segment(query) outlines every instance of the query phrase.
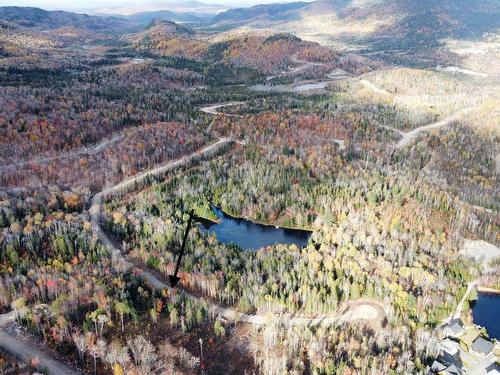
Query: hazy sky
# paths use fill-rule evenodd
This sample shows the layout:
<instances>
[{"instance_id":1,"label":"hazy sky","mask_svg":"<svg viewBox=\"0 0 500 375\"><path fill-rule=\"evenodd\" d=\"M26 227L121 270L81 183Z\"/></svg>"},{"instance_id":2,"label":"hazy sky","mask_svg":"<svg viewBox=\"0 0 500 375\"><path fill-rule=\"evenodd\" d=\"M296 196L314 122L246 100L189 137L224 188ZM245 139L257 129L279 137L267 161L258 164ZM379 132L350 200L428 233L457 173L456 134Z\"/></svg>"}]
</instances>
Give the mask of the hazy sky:
<instances>
[{"instance_id":1,"label":"hazy sky","mask_svg":"<svg viewBox=\"0 0 500 375\"><path fill-rule=\"evenodd\" d=\"M189 5L185 7L182 3L188 3L192 0L123 0L110 0L106 1L92 0L0 0L0 6L27 6L38 7L49 10L53 10L57 9L64 10L89 10L97 9L98 11L114 9L121 13L130 13L131 10L143 11L175 8L190 8ZM200 1L207 4L218 4L231 7L244 6L248 6L265 3L288 2L298 0L205 0Z\"/></svg>"}]
</instances>

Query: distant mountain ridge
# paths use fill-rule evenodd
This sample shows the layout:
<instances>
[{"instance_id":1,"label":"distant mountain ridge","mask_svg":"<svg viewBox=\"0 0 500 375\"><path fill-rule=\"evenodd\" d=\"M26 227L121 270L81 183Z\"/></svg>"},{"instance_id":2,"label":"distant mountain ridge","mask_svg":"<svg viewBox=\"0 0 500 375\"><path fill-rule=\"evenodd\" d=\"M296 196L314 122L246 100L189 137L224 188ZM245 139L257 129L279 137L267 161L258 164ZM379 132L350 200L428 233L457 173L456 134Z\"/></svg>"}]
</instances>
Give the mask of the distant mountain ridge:
<instances>
[{"instance_id":1,"label":"distant mountain ridge","mask_svg":"<svg viewBox=\"0 0 500 375\"><path fill-rule=\"evenodd\" d=\"M217 14L232 7L214 3L206 3L194 0L163 0L160 2L146 2L130 3L127 5L111 7L105 7L94 9L90 12L91 14L106 15L116 15L143 23L147 23L153 19L158 18L170 21L179 22L188 22L192 23L211 20Z\"/></svg>"},{"instance_id":2,"label":"distant mountain ridge","mask_svg":"<svg viewBox=\"0 0 500 375\"><path fill-rule=\"evenodd\" d=\"M159 11L143 12L134 14L126 17L125 18L131 21L142 24L147 24L151 22L156 19L174 22L183 23L201 23L210 21L214 17L210 14L188 13L183 13L175 12L167 10L161 10Z\"/></svg>"},{"instance_id":3,"label":"distant mountain ridge","mask_svg":"<svg viewBox=\"0 0 500 375\"><path fill-rule=\"evenodd\" d=\"M193 31L189 28L185 26L178 24L174 22L160 19L154 19L145 28L144 32L149 34L156 33L171 36L184 36L193 35Z\"/></svg>"},{"instance_id":4,"label":"distant mountain ridge","mask_svg":"<svg viewBox=\"0 0 500 375\"><path fill-rule=\"evenodd\" d=\"M204 39L194 39L189 37L193 32L208 35L215 35L223 30L229 34L250 33L264 31L263 35L278 33L287 33L299 36L303 40L312 41L361 54L392 63L431 66L441 62L441 47L446 39L463 39L480 38L487 33L497 33L500 28L500 0L337 0L317 0L310 2L299 1L290 3L258 5L253 7L231 9L220 13L211 19L213 13L185 13L169 10L162 10L133 14L129 16L99 16L60 11L48 11L31 7L0 7L0 23L7 27L19 27L21 32L30 33L47 32L57 40L61 37L85 40L90 39L102 40L128 35L136 47L142 50L179 51L189 49L188 55L202 56L208 42ZM150 24L156 20L190 25L192 29L182 29L179 25L166 23ZM204 5L194 0L175 5L198 6Z\"/></svg>"},{"instance_id":5,"label":"distant mountain ridge","mask_svg":"<svg viewBox=\"0 0 500 375\"><path fill-rule=\"evenodd\" d=\"M295 34L301 37L326 43L338 41L349 44L355 43L369 49L391 51L431 48L438 46L443 38L476 38L487 32L495 32L500 29L500 0L484 0L478 1L460 0L316 0L309 3L298 2L294 3L261 5L249 8L232 9L217 15L212 22L212 28L225 30L242 28L267 29Z\"/></svg>"},{"instance_id":6,"label":"distant mountain ridge","mask_svg":"<svg viewBox=\"0 0 500 375\"><path fill-rule=\"evenodd\" d=\"M198 24L207 22L213 18L213 15L207 14L196 15L191 13L184 13L174 12L167 10L139 13L128 16L106 15L92 15L62 11L49 11L33 7L4 6L6 7L0 7L0 22L7 25L30 29L37 29L50 31L62 28L66 28L70 27L95 33L110 34L125 34L137 32L141 30L155 20L161 20L182 23L194 23Z\"/></svg>"},{"instance_id":7,"label":"distant mountain ridge","mask_svg":"<svg viewBox=\"0 0 500 375\"><path fill-rule=\"evenodd\" d=\"M298 10L306 8L309 3L303 2L291 2L293 3L257 5L249 8L239 8L231 9L221 13L214 17L212 23L228 23L232 24L240 22L255 21L260 19L269 21L278 20L284 20L299 19Z\"/></svg>"},{"instance_id":8,"label":"distant mountain ridge","mask_svg":"<svg viewBox=\"0 0 500 375\"><path fill-rule=\"evenodd\" d=\"M48 30L52 30L69 26L88 30L96 32L107 33L131 32L137 29L137 25L129 20L118 17L108 16L103 17L99 16L93 16L63 11L48 11L38 8L9 6L7 7L0 7L0 20L9 22L21 27L30 28L36 28Z\"/></svg>"}]
</instances>

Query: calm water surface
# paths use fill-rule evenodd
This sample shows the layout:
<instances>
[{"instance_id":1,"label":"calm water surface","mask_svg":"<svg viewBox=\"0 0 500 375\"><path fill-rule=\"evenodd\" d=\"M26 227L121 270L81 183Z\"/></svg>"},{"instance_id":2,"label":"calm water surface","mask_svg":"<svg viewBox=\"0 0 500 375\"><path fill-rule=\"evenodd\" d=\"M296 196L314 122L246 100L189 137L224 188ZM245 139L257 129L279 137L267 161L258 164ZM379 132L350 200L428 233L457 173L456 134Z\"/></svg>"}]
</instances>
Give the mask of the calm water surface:
<instances>
[{"instance_id":1,"label":"calm water surface","mask_svg":"<svg viewBox=\"0 0 500 375\"><path fill-rule=\"evenodd\" d=\"M482 293L478 293L478 300L473 304L472 308L473 320L475 324L485 327L490 337L500 340L500 294Z\"/></svg>"},{"instance_id":2,"label":"calm water surface","mask_svg":"<svg viewBox=\"0 0 500 375\"><path fill-rule=\"evenodd\" d=\"M233 243L242 249L247 250L257 250L263 247L279 243L284 244L295 244L300 248L306 246L312 232L291 229L279 228L257 224L247 220L234 218L223 213L220 209L214 208L213 210L221 222L217 224L204 222L200 227L202 231L215 233L218 241L226 244Z\"/></svg>"}]
</instances>

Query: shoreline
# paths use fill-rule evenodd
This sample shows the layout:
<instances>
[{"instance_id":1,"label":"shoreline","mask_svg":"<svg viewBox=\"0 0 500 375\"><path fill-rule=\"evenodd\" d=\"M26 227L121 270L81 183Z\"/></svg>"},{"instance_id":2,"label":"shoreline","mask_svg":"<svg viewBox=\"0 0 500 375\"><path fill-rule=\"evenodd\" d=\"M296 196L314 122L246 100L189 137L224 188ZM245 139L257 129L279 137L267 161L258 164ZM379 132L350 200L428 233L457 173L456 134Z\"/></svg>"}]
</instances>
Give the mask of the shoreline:
<instances>
[{"instance_id":1,"label":"shoreline","mask_svg":"<svg viewBox=\"0 0 500 375\"><path fill-rule=\"evenodd\" d=\"M211 225L220 224L221 220L217 218L215 219L211 217L210 217L204 213L197 213L195 209L195 217L200 220L197 221L203 221L210 224Z\"/></svg>"},{"instance_id":2,"label":"shoreline","mask_svg":"<svg viewBox=\"0 0 500 375\"><path fill-rule=\"evenodd\" d=\"M484 293L491 294L500 295L500 289L493 288L481 286L477 286L477 289L478 293Z\"/></svg>"},{"instance_id":3,"label":"shoreline","mask_svg":"<svg viewBox=\"0 0 500 375\"><path fill-rule=\"evenodd\" d=\"M243 220L248 221L252 223L264 226L273 227L280 229L285 229L298 231L307 232L311 234L315 232L311 229L310 229L303 227L295 227L283 225L278 225L259 221L255 221L246 217L243 217L235 215L230 213L226 210L221 207L216 207L219 209L227 216L234 219Z\"/></svg>"}]
</instances>

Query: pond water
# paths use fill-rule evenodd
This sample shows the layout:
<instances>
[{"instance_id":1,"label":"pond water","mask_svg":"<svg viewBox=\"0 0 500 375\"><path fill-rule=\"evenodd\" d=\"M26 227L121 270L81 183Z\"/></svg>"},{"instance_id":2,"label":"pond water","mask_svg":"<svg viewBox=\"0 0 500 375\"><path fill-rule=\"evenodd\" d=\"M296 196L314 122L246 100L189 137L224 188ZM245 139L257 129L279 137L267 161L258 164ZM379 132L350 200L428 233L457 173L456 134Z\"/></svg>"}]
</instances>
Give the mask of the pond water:
<instances>
[{"instance_id":1,"label":"pond water","mask_svg":"<svg viewBox=\"0 0 500 375\"><path fill-rule=\"evenodd\" d=\"M218 241L226 244L233 243L244 250L257 250L263 247L279 243L284 244L295 244L300 248L306 246L310 236L311 232L293 229L279 228L254 223L248 220L235 218L227 215L217 208L213 208L214 212L220 220L220 223L203 222L200 226L202 231L215 233Z\"/></svg>"},{"instance_id":2,"label":"pond water","mask_svg":"<svg viewBox=\"0 0 500 375\"><path fill-rule=\"evenodd\" d=\"M500 340L500 294L484 293L478 293L478 300L473 303L472 310L473 320L475 324L485 327L490 337Z\"/></svg>"}]
</instances>

